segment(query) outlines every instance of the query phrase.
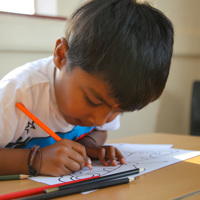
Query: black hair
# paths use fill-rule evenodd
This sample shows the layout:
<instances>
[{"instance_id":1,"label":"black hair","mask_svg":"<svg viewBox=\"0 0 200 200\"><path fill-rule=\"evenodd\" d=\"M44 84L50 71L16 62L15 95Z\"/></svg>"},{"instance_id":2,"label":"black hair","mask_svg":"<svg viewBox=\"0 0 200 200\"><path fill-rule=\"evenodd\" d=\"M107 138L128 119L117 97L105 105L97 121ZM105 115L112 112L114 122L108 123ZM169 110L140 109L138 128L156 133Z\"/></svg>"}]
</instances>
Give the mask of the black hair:
<instances>
[{"instance_id":1,"label":"black hair","mask_svg":"<svg viewBox=\"0 0 200 200\"><path fill-rule=\"evenodd\" d=\"M130 111L139 110L149 103L157 99L163 91L168 77L173 49L173 27L171 22L162 12L146 3L138 3L134 0L92 0L75 11L68 23L66 31L66 38L68 41L69 48L67 52L67 67L73 68L74 66L78 66L88 73L99 76L109 84L113 96L117 101L123 111Z\"/></svg>"}]
</instances>

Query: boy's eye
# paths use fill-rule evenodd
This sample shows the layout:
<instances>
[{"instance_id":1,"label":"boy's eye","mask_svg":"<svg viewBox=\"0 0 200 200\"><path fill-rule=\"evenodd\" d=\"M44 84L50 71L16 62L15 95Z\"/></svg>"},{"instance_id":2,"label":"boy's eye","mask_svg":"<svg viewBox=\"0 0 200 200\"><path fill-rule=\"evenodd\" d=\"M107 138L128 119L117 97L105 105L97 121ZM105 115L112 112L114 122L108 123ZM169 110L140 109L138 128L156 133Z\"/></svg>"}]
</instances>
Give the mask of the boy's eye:
<instances>
[{"instance_id":1,"label":"boy's eye","mask_svg":"<svg viewBox=\"0 0 200 200\"><path fill-rule=\"evenodd\" d=\"M89 99L87 95L85 95L85 99L87 103L91 106L95 107L100 105L98 102L98 104L93 102Z\"/></svg>"}]
</instances>

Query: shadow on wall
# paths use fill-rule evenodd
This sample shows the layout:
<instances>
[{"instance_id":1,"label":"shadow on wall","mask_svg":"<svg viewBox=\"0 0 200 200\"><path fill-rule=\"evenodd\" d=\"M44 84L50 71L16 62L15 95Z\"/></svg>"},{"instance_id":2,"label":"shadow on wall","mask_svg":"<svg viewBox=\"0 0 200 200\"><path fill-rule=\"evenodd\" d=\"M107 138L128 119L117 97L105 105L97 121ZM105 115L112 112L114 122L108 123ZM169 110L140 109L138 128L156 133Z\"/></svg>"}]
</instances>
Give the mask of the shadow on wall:
<instances>
[{"instance_id":1,"label":"shadow on wall","mask_svg":"<svg viewBox=\"0 0 200 200\"><path fill-rule=\"evenodd\" d=\"M184 109L181 109L184 107L184 103L181 98L181 97L175 94L166 91L163 95L162 99L160 101L159 110L158 108L157 118L155 126L155 132L168 133L185 134L185 132L182 132L184 113Z\"/></svg>"}]
</instances>

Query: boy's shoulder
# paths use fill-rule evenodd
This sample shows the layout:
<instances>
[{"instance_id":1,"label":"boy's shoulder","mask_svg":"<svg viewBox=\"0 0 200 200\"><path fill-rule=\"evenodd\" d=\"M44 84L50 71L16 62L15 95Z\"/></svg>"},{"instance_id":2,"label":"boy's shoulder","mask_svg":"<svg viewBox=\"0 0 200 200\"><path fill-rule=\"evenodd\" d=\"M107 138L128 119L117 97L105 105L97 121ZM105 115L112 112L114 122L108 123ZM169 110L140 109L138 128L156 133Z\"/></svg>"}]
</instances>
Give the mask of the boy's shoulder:
<instances>
[{"instance_id":1,"label":"boy's shoulder","mask_svg":"<svg viewBox=\"0 0 200 200\"><path fill-rule=\"evenodd\" d=\"M50 57L41 59L31 62L25 64L21 66L14 69L1 79L1 81L12 81L28 83L33 82L40 82L48 80L48 77L51 76L52 72L54 69L53 57L52 56Z\"/></svg>"}]
</instances>

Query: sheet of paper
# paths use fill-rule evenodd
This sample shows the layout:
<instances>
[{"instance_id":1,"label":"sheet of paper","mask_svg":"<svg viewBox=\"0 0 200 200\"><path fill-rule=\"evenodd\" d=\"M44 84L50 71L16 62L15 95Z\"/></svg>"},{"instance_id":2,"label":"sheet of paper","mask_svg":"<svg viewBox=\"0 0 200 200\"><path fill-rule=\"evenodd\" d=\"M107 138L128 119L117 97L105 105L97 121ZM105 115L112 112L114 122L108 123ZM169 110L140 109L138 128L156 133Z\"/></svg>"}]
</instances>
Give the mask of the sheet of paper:
<instances>
[{"instance_id":1,"label":"sheet of paper","mask_svg":"<svg viewBox=\"0 0 200 200\"><path fill-rule=\"evenodd\" d=\"M158 149L160 150L165 149L169 149L173 147L173 145L171 144L162 144L164 145L156 144L138 144L122 143L115 144L109 143L111 144L107 144L105 145L110 145L114 146L122 151L127 151L127 148L130 152L130 150L133 151L148 150L154 150Z\"/></svg>"},{"instance_id":2,"label":"sheet of paper","mask_svg":"<svg viewBox=\"0 0 200 200\"><path fill-rule=\"evenodd\" d=\"M133 176L135 177L158 169L178 162L184 160L200 155L200 151L193 151L177 149L173 149L171 145L139 145L120 143L122 144L111 144L118 148L126 158L127 164L123 165L119 164L118 166L107 166L109 167L104 166L98 161L93 161L92 165L93 167L92 171L86 167L79 171L70 175L57 177L46 177L44 176L32 177L29 179L39 182L45 183L50 185L84 178L91 177L98 175L104 176L133 169L138 168L146 168L143 172Z\"/></svg>"}]
</instances>

